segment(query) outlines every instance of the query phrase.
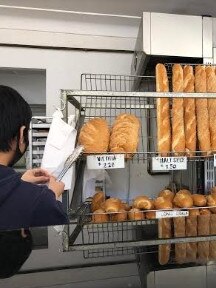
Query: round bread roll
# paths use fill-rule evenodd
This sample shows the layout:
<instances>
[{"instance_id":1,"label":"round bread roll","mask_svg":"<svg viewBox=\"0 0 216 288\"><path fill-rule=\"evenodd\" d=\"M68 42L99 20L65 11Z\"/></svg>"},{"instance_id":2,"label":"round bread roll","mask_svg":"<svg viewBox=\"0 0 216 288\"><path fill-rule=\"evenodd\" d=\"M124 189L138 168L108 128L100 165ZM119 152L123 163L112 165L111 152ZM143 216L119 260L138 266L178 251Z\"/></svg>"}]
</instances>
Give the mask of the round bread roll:
<instances>
[{"instance_id":1,"label":"round bread roll","mask_svg":"<svg viewBox=\"0 0 216 288\"><path fill-rule=\"evenodd\" d=\"M172 209L173 207L173 206L172 202L168 200L163 197L157 197L154 202L154 205L157 210L166 209L164 210L168 209Z\"/></svg>"},{"instance_id":2,"label":"round bread roll","mask_svg":"<svg viewBox=\"0 0 216 288\"><path fill-rule=\"evenodd\" d=\"M99 209L95 211L94 211L92 215L92 222L95 223L104 223L109 221L109 215L107 215L103 209Z\"/></svg>"},{"instance_id":3,"label":"round bread roll","mask_svg":"<svg viewBox=\"0 0 216 288\"><path fill-rule=\"evenodd\" d=\"M124 211L129 211L131 209L130 205L125 202L122 202L121 205L121 209L126 210Z\"/></svg>"},{"instance_id":4,"label":"round bread roll","mask_svg":"<svg viewBox=\"0 0 216 288\"><path fill-rule=\"evenodd\" d=\"M198 207L202 207L206 206L207 202L207 200L205 196L203 195L197 194L193 194L192 197L193 201L193 205Z\"/></svg>"},{"instance_id":5,"label":"round bread roll","mask_svg":"<svg viewBox=\"0 0 216 288\"><path fill-rule=\"evenodd\" d=\"M93 195L91 206L91 211L93 212L101 208L101 204L105 201L105 193L102 191L97 192L94 196Z\"/></svg>"},{"instance_id":6,"label":"round bread roll","mask_svg":"<svg viewBox=\"0 0 216 288\"><path fill-rule=\"evenodd\" d=\"M200 215L200 213L199 209L190 209L189 212L189 216L196 216Z\"/></svg>"},{"instance_id":7,"label":"round bread roll","mask_svg":"<svg viewBox=\"0 0 216 288\"><path fill-rule=\"evenodd\" d=\"M183 189L179 190L176 194L176 195L180 194L189 195L187 196L192 196L191 192L189 190L185 189Z\"/></svg>"},{"instance_id":8,"label":"round bread roll","mask_svg":"<svg viewBox=\"0 0 216 288\"><path fill-rule=\"evenodd\" d=\"M146 210L152 210L154 208L153 201L151 200L146 196L139 196L135 198L133 204L133 208L141 209Z\"/></svg>"},{"instance_id":9,"label":"round bread roll","mask_svg":"<svg viewBox=\"0 0 216 288\"><path fill-rule=\"evenodd\" d=\"M189 208L193 207L193 201L192 197L187 194L181 193L183 194L176 194L176 195L173 201L176 206L180 208Z\"/></svg>"},{"instance_id":10,"label":"round bread roll","mask_svg":"<svg viewBox=\"0 0 216 288\"><path fill-rule=\"evenodd\" d=\"M116 198L111 198L106 200L104 205L105 209L106 212L108 213L112 213L119 212L119 211L121 208L121 200Z\"/></svg>"},{"instance_id":11,"label":"round bread roll","mask_svg":"<svg viewBox=\"0 0 216 288\"><path fill-rule=\"evenodd\" d=\"M207 206L216 206L216 194L212 194L210 195L209 195L205 198L207 198ZM210 208L210 211L214 214L216 214L216 207L214 208Z\"/></svg>"},{"instance_id":12,"label":"round bread roll","mask_svg":"<svg viewBox=\"0 0 216 288\"><path fill-rule=\"evenodd\" d=\"M118 213L110 214L110 217L111 221L115 222L119 222L126 221L127 219L127 213L128 215L127 211L123 210L125 209L120 209Z\"/></svg>"},{"instance_id":13,"label":"round bread roll","mask_svg":"<svg viewBox=\"0 0 216 288\"><path fill-rule=\"evenodd\" d=\"M211 214L210 209L204 208L202 209L200 209L200 215L210 215Z\"/></svg>"},{"instance_id":14,"label":"round bread roll","mask_svg":"<svg viewBox=\"0 0 216 288\"><path fill-rule=\"evenodd\" d=\"M145 218L148 219L156 219L156 212L154 211L150 211L145 213Z\"/></svg>"},{"instance_id":15,"label":"round bread roll","mask_svg":"<svg viewBox=\"0 0 216 288\"><path fill-rule=\"evenodd\" d=\"M128 216L129 220L143 220L145 217L143 212L136 208L132 208L128 213Z\"/></svg>"},{"instance_id":16,"label":"round bread roll","mask_svg":"<svg viewBox=\"0 0 216 288\"><path fill-rule=\"evenodd\" d=\"M171 202L172 202L175 196L175 193L167 189L163 190L159 193L159 195L157 196L162 197Z\"/></svg>"}]
</instances>

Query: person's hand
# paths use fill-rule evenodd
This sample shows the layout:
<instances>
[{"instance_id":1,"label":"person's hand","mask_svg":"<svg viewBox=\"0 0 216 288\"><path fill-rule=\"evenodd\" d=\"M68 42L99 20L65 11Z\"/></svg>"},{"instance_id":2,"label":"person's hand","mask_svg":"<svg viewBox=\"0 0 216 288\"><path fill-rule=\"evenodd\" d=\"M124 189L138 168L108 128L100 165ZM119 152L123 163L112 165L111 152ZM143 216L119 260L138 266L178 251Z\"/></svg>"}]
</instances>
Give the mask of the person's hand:
<instances>
[{"instance_id":1,"label":"person's hand","mask_svg":"<svg viewBox=\"0 0 216 288\"><path fill-rule=\"evenodd\" d=\"M60 197L64 191L64 186L65 186L63 182L60 182L56 181L55 177L51 176L50 179L48 187L55 193L56 197L57 200Z\"/></svg>"},{"instance_id":2,"label":"person's hand","mask_svg":"<svg viewBox=\"0 0 216 288\"><path fill-rule=\"evenodd\" d=\"M21 179L24 181L36 184L44 184L48 182L49 182L50 178L50 174L45 170L40 168L35 168L37 169L28 170L22 175Z\"/></svg>"}]
</instances>

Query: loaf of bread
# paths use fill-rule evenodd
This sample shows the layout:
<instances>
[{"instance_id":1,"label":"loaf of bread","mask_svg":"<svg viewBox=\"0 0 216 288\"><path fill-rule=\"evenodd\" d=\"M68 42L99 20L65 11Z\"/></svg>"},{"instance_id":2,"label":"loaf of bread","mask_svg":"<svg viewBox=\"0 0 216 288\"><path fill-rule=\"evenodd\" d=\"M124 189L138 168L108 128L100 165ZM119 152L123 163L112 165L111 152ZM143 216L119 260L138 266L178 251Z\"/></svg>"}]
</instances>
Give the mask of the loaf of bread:
<instances>
[{"instance_id":1,"label":"loaf of bread","mask_svg":"<svg viewBox=\"0 0 216 288\"><path fill-rule=\"evenodd\" d=\"M197 194L193 194L192 197L193 201L193 205L198 207L202 207L206 206L207 202L207 200L205 196L203 195Z\"/></svg>"},{"instance_id":2,"label":"loaf of bread","mask_svg":"<svg viewBox=\"0 0 216 288\"><path fill-rule=\"evenodd\" d=\"M216 241L210 241L209 244L209 260L211 261L215 261L216 259ZM210 234L212 235L216 235L216 214L211 214L210 217Z\"/></svg>"},{"instance_id":3,"label":"loaf of bread","mask_svg":"<svg viewBox=\"0 0 216 288\"><path fill-rule=\"evenodd\" d=\"M174 236L177 237L185 237L186 235L186 229L185 218L183 217L176 217L178 218L173 218L174 226ZM175 246L175 257L176 263L181 264L185 263L186 259L186 243L176 243Z\"/></svg>"},{"instance_id":4,"label":"loaf of bread","mask_svg":"<svg viewBox=\"0 0 216 288\"><path fill-rule=\"evenodd\" d=\"M95 223L104 223L109 221L109 215L105 213L106 212L102 209L97 209L99 210L94 211L92 215L92 222Z\"/></svg>"},{"instance_id":5,"label":"loaf of bread","mask_svg":"<svg viewBox=\"0 0 216 288\"><path fill-rule=\"evenodd\" d=\"M208 99L208 105L209 119L209 123L211 142L211 148L213 152L216 152L216 99ZM207 92L210 92L215 93L216 91L216 80L215 67L211 66L207 66L209 67L206 67L206 72L207 88Z\"/></svg>"},{"instance_id":6,"label":"loaf of bread","mask_svg":"<svg viewBox=\"0 0 216 288\"><path fill-rule=\"evenodd\" d=\"M208 209L200 209L200 214L198 217L198 236L208 236L210 233L210 213ZM205 242L198 242L198 250L197 254L198 258L198 262L203 264L207 262L209 258L209 242L207 241L203 241Z\"/></svg>"},{"instance_id":7,"label":"loaf of bread","mask_svg":"<svg viewBox=\"0 0 216 288\"><path fill-rule=\"evenodd\" d=\"M145 217L144 213L142 213L144 212L139 210L141 209L133 208L128 212L128 216L129 220L134 221L143 220Z\"/></svg>"},{"instance_id":8,"label":"loaf of bread","mask_svg":"<svg viewBox=\"0 0 216 288\"><path fill-rule=\"evenodd\" d=\"M173 201L173 202L176 207L183 208L191 208L193 205L193 200L191 196L186 194L179 194L177 193Z\"/></svg>"},{"instance_id":9,"label":"loaf of bread","mask_svg":"<svg viewBox=\"0 0 216 288\"><path fill-rule=\"evenodd\" d=\"M120 211L121 207L121 200L117 198L110 198L106 200L105 203L105 211L108 213L115 213Z\"/></svg>"},{"instance_id":10,"label":"loaf of bread","mask_svg":"<svg viewBox=\"0 0 216 288\"><path fill-rule=\"evenodd\" d=\"M181 194L185 195L192 196L191 192L189 190L185 189L183 189L179 190L176 194L177 195Z\"/></svg>"},{"instance_id":11,"label":"loaf of bread","mask_svg":"<svg viewBox=\"0 0 216 288\"><path fill-rule=\"evenodd\" d=\"M196 118L195 103L195 99L193 98L184 98L184 117L185 137L185 148L186 154L189 158L195 155L194 151L196 151ZM194 78L193 67L188 65L187 65L183 67L184 86L183 84L184 92L189 93L193 93L195 89L194 86Z\"/></svg>"},{"instance_id":12,"label":"loaf of bread","mask_svg":"<svg viewBox=\"0 0 216 288\"><path fill-rule=\"evenodd\" d=\"M170 114L169 99L167 98L158 98L157 101L157 139L158 151L161 156L167 156L168 154L171 150L171 129ZM169 86L166 68L163 64L157 64L156 67L156 91L159 92L168 92L169 90Z\"/></svg>"},{"instance_id":13,"label":"loaf of bread","mask_svg":"<svg viewBox=\"0 0 216 288\"><path fill-rule=\"evenodd\" d=\"M118 213L114 213L110 214L110 220L113 222L119 222L126 221L127 219L127 211L123 210L125 209L120 209Z\"/></svg>"},{"instance_id":14,"label":"loaf of bread","mask_svg":"<svg viewBox=\"0 0 216 288\"><path fill-rule=\"evenodd\" d=\"M154 208L153 201L146 196L139 196L135 198L133 202L133 208L136 208L146 210L152 210Z\"/></svg>"},{"instance_id":15,"label":"loaf of bread","mask_svg":"<svg viewBox=\"0 0 216 288\"><path fill-rule=\"evenodd\" d=\"M93 212L101 208L101 205L104 201L105 203L105 193L101 191L99 191L93 196L91 204L91 211Z\"/></svg>"},{"instance_id":16,"label":"loaf of bread","mask_svg":"<svg viewBox=\"0 0 216 288\"><path fill-rule=\"evenodd\" d=\"M99 118L94 118L85 123L81 129L78 140L79 144L83 145L84 147L84 152L87 153L103 153L108 151L109 142L110 132L108 125L108 124L105 119Z\"/></svg>"},{"instance_id":17,"label":"loaf of bread","mask_svg":"<svg viewBox=\"0 0 216 288\"><path fill-rule=\"evenodd\" d=\"M137 151L139 140L139 136L140 122L138 118L134 115L130 114L120 114L116 119L113 125L111 132L109 147L110 151L116 153L126 153L125 156L127 158L132 158L133 154Z\"/></svg>"},{"instance_id":18,"label":"loaf of bread","mask_svg":"<svg viewBox=\"0 0 216 288\"><path fill-rule=\"evenodd\" d=\"M190 210L189 215L190 216L185 219L186 221L186 237L196 237L198 233L197 232L197 217L199 214L199 210L197 209L192 209L194 210ZM186 262L196 262L197 256L197 243L195 242L191 242L186 244Z\"/></svg>"},{"instance_id":19,"label":"loaf of bread","mask_svg":"<svg viewBox=\"0 0 216 288\"><path fill-rule=\"evenodd\" d=\"M216 194L213 194L209 195L206 197L207 201L207 206L212 207L210 206L215 206L215 207L209 208L212 213L216 214L216 198Z\"/></svg>"},{"instance_id":20,"label":"loaf of bread","mask_svg":"<svg viewBox=\"0 0 216 288\"><path fill-rule=\"evenodd\" d=\"M185 142L184 121L184 102L183 98L173 98L172 105L172 150L176 156L183 155L184 155L185 149ZM174 64L172 70L172 80L173 92L183 92L183 70L180 64Z\"/></svg>"},{"instance_id":21,"label":"loaf of bread","mask_svg":"<svg viewBox=\"0 0 216 288\"><path fill-rule=\"evenodd\" d=\"M203 151L203 156L207 156L211 154L211 145L210 134L209 121L208 104L208 100L203 98L199 99L196 99L196 105L197 125L197 129L199 148L200 151ZM199 93L205 93L207 92L206 81L206 75L205 66L198 65L195 69L195 91Z\"/></svg>"},{"instance_id":22,"label":"loaf of bread","mask_svg":"<svg viewBox=\"0 0 216 288\"><path fill-rule=\"evenodd\" d=\"M145 218L148 219L155 219L156 217L156 212L154 211L149 211L145 213Z\"/></svg>"},{"instance_id":23,"label":"loaf of bread","mask_svg":"<svg viewBox=\"0 0 216 288\"><path fill-rule=\"evenodd\" d=\"M158 195L160 197L162 197L167 200L171 202L173 201L175 195L174 192L171 191L167 189L160 191Z\"/></svg>"},{"instance_id":24,"label":"loaf of bread","mask_svg":"<svg viewBox=\"0 0 216 288\"><path fill-rule=\"evenodd\" d=\"M171 219L169 218L162 218L164 219L159 219L158 224L158 232L159 238L171 238L172 236L172 232ZM162 244L164 245L159 245L159 249L158 253L159 261L160 265L165 265L169 262L171 249L171 245L169 244Z\"/></svg>"},{"instance_id":25,"label":"loaf of bread","mask_svg":"<svg viewBox=\"0 0 216 288\"><path fill-rule=\"evenodd\" d=\"M154 207L158 210L163 209L161 210L171 209L173 208L173 204L172 203L169 199L165 199L164 197L157 197L154 201Z\"/></svg>"}]
</instances>

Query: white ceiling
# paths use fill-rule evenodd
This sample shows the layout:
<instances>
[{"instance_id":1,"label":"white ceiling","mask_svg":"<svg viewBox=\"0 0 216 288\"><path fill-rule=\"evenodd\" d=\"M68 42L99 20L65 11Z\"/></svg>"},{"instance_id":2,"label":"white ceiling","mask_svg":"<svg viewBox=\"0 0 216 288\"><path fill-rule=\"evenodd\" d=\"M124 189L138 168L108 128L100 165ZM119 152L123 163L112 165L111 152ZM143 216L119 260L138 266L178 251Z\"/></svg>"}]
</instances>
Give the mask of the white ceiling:
<instances>
[{"instance_id":1,"label":"white ceiling","mask_svg":"<svg viewBox=\"0 0 216 288\"><path fill-rule=\"evenodd\" d=\"M169 13L199 15L207 15L216 16L216 0L36 0L38 1L32 0L0 0L0 4L5 5L26 6L42 8L59 9L71 10L76 11L93 12L111 14L121 14L126 15L141 16L142 11L146 11L159 12Z\"/></svg>"}]
</instances>

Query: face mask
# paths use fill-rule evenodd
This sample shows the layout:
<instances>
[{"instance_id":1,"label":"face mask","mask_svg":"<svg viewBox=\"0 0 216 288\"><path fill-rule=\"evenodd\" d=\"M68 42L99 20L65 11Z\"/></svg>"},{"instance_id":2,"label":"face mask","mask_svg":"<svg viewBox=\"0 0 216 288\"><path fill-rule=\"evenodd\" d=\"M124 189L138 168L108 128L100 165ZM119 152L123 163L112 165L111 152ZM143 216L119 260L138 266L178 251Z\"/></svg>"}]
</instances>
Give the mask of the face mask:
<instances>
[{"instance_id":1,"label":"face mask","mask_svg":"<svg viewBox=\"0 0 216 288\"><path fill-rule=\"evenodd\" d=\"M17 139L17 143L15 152L14 157L11 162L10 162L8 166L11 167L12 167L22 158L26 151L29 143L28 138L28 136L26 135L24 135L25 143L25 149L23 153L20 151L18 141L19 143L19 139Z\"/></svg>"}]
</instances>

